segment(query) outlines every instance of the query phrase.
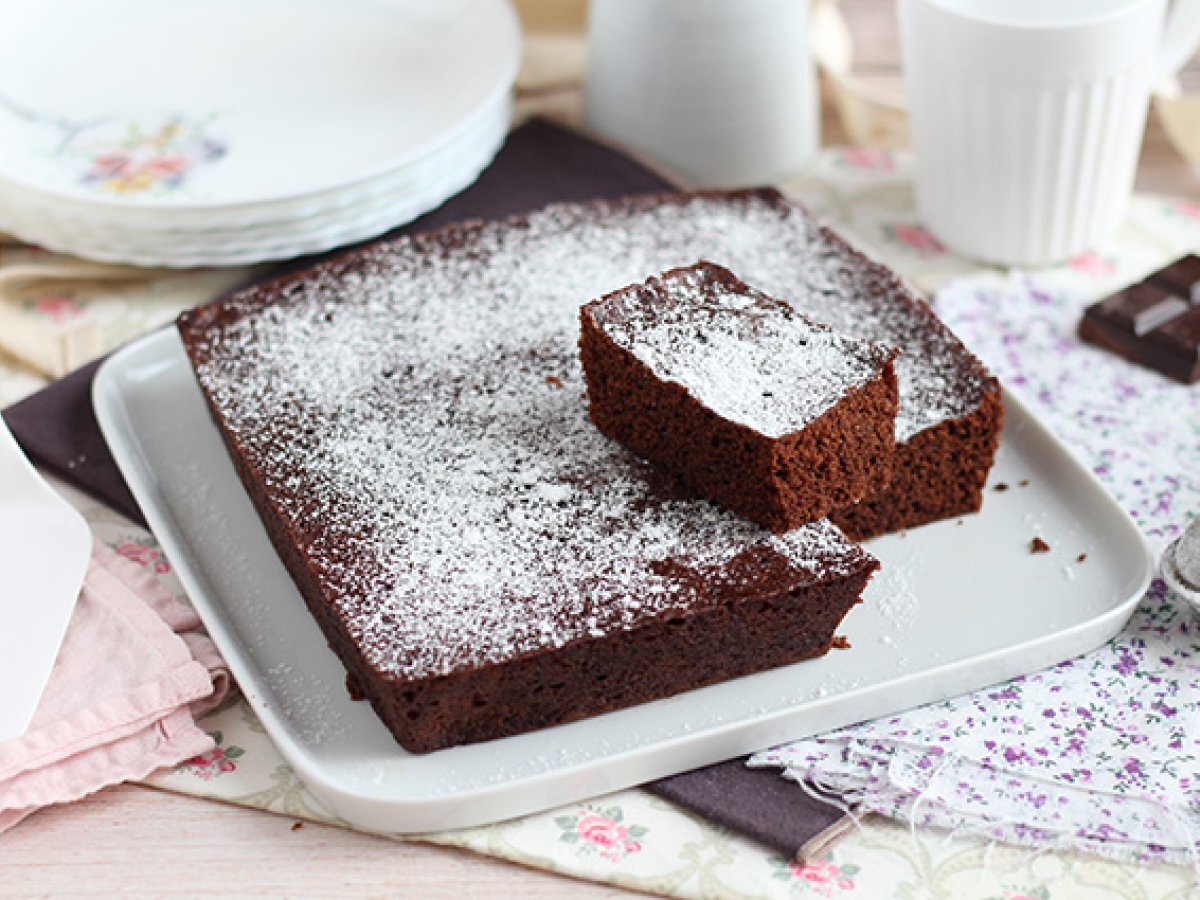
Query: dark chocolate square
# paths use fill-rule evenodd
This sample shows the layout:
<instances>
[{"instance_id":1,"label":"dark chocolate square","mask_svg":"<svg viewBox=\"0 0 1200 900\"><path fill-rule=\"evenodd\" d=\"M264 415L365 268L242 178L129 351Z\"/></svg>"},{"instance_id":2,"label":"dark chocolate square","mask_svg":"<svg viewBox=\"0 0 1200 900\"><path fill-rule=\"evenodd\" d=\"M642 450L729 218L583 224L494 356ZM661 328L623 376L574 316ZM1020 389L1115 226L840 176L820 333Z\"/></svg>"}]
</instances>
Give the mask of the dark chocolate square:
<instances>
[{"instance_id":1,"label":"dark chocolate square","mask_svg":"<svg viewBox=\"0 0 1200 900\"><path fill-rule=\"evenodd\" d=\"M1189 308L1188 302L1167 289L1151 283L1139 283L1102 301L1102 307L1113 323L1140 336L1144 335L1186 312Z\"/></svg>"},{"instance_id":2,"label":"dark chocolate square","mask_svg":"<svg viewBox=\"0 0 1200 900\"><path fill-rule=\"evenodd\" d=\"M1186 256L1151 274L1144 280L1097 302L1087 308L1079 324L1078 333L1081 338L1131 361L1155 370L1187 385L1200 380L1200 255Z\"/></svg>"},{"instance_id":3,"label":"dark chocolate square","mask_svg":"<svg viewBox=\"0 0 1200 900\"><path fill-rule=\"evenodd\" d=\"M1147 281L1155 283L1194 304L1200 304L1200 256L1191 253L1150 276Z\"/></svg>"},{"instance_id":4,"label":"dark chocolate square","mask_svg":"<svg viewBox=\"0 0 1200 900\"><path fill-rule=\"evenodd\" d=\"M1174 318L1148 335L1147 341L1163 348L1176 355L1183 361L1200 362L1200 307L1193 307L1184 315Z\"/></svg>"}]
</instances>

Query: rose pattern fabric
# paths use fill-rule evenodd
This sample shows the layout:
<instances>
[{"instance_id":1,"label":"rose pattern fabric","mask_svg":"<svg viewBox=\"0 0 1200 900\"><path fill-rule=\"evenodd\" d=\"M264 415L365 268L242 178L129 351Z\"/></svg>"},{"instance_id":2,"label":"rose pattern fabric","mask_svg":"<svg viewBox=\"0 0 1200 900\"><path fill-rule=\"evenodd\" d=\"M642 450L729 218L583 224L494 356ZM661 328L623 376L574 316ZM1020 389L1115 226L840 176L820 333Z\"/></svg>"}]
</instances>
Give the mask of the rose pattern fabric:
<instances>
[{"instance_id":1,"label":"rose pattern fabric","mask_svg":"<svg viewBox=\"0 0 1200 900\"><path fill-rule=\"evenodd\" d=\"M224 774L236 772L238 767L237 760L244 755L244 749L239 746L225 743L223 733L219 730L210 733L217 746L203 754L184 761L178 768L182 771L189 771L197 778L207 781Z\"/></svg>"},{"instance_id":2,"label":"rose pattern fabric","mask_svg":"<svg viewBox=\"0 0 1200 900\"><path fill-rule=\"evenodd\" d=\"M1200 628L1189 606L1156 580L1120 636L1095 652L1000 686L760 753L751 764L783 766L790 777L807 779L859 802L865 809L924 825L936 825L1029 845L1084 849L1122 859L1197 862L1200 840ZM935 303L942 317L1096 473L1159 550L1200 510L1200 388L1183 386L1079 342L1074 329L1086 299L1060 281L1016 275L957 283L942 291Z\"/></svg>"},{"instance_id":3,"label":"rose pattern fabric","mask_svg":"<svg viewBox=\"0 0 1200 900\"><path fill-rule=\"evenodd\" d=\"M807 862L795 860L786 861L780 860L774 876L779 881L800 883L812 894L827 898L854 891L856 887L855 878L859 871L856 865L836 865L827 854L824 858Z\"/></svg>"},{"instance_id":4,"label":"rose pattern fabric","mask_svg":"<svg viewBox=\"0 0 1200 900\"><path fill-rule=\"evenodd\" d=\"M942 254L946 252L944 245L925 227L916 223L896 223L885 226L885 233L890 241L900 244L920 256L926 257Z\"/></svg>"},{"instance_id":5,"label":"rose pattern fabric","mask_svg":"<svg viewBox=\"0 0 1200 900\"><path fill-rule=\"evenodd\" d=\"M559 837L560 842L576 845L580 855L594 854L605 860L615 863L632 854L638 853L643 849L639 839L644 837L649 829L639 824L628 825L624 823L624 812L618 805L602 808L586 805L570 814L557 816L554 821L563 830Z\"/></svg>"},{"instance_id":6,"label":"rose pattern fabric","mask_svg":"<svg viewBox=\"0 0 1200 900\"><path fill-rule=\"evenodd\" d=\"M119 543L113 548L119 554L132 561L149 569L156 574L161 575L171 571L170 564L153 538L146 539L133 539Z\"/></svg>"}]
</instances>

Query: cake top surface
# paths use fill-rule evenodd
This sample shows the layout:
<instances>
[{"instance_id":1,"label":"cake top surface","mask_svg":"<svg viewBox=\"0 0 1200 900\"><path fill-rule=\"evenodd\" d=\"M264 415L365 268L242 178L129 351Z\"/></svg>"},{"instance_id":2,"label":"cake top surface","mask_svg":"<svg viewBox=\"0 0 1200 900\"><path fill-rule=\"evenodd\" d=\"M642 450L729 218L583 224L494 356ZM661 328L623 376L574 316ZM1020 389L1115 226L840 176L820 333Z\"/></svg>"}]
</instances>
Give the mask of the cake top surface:
<instances>
[{"instance_id":1,"label":"cake top surface","mask_svg":"<svg viewBox=\"0 0 1200 900\"><path fill-rule=\"evenodd\" d=\"M184 315L179 326L202 389L322 584L324 596L382 677L416 679L446 674L597 636L728 596L760 596L863 570L871 559L826 521L777 536L661 481L653 468L599 433L588 419L577 346L579 307L588 300L702 256L726 263L756 284L862 337L903 347L908 361L905 434L976 408L987 375L922 304L773 191L723 195L685 195L557 206L508 222L467 225L381 243Z\"/></svg>"},{"instance_id":2,"label":"cake top surface","mask_svg":"<svg viewBox=\"0 0 1200 900\"><path fill-rule=\"evenodd\" d=\"M795 311L791 306L750 287L725 268L703 261L692 266L676 269L612 293L584 307L584 311L615 344L636 356L659 380L679 384L696 400L721 417L777 439L805 428L853 390L873 380L897 353L888 347L853 338Z\"/></svg>"}]
</instances>

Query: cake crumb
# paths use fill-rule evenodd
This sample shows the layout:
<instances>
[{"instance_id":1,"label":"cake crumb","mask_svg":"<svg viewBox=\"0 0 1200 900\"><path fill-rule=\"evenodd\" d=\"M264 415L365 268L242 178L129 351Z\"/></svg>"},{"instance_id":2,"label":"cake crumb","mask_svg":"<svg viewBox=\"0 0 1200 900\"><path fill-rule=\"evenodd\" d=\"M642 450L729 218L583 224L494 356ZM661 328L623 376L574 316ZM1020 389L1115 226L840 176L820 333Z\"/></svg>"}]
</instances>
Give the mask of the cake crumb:
<instances>
[{"instance_id":1,"label":"cake crumb","mask_svg":"<svg viewBox=\"0 0 1200 900\"><path fill-rule=\"evenodd\" d=\"M997 492L1003 492L1009 490L1009 485L1004 482L1000 482L995 484L993 490Z\"/></svg>"},{"instance_id":2,"label":"cake crumb","mask_svg":"<svg viewBox=\"0 0 1200 900\"><path fill-rule=\"evenodd\" d=\"M852 645L844 635L835 635L831 642L831 647L835 649L850 649Z\"/></svg>"},{"instance_id":3,"label":"cake crumb","mask_svg":"<svg viewBox=\"0 0 1200 900\"><path fill-rule=\"evenodd\" d=\"M1048 543L1038 536L1035 536L1031 541L1029 547L1029 552L1032 554L1036 554L1049 552L1051 548Z\"/></svg>"},{"instance_id":4,"label":"cake crumb","mask_svg":"<svg viewBox=\"0 0 1200 900\"><path fill-rule=\"evenodd\" d=\"M1020 487L1027 487L1030 483L1029 479L1023 479L1018 483Z\"/></svg>"},{"instance_id":5,"label":"cake crumb","mask_svg":"<svg viewBox=\"0 0 1200 900\"><path fill-rule=\"evenodd\" d=\"M564 385L561 379L553 375L545 377L545 383L551 387L557 389L562 389Z\"/></svg>"},{"instance_id":6,"label":"cake crumb","mask_svg":"<svg viewBox=\"0 0 1200 900\"><path fill-rule=\"evenodd\" d=\"M1078 563L1083 563L1087 558L1087 553L1081 553L1077 556L1076 561Z\"/></svg>"},{"instance_id":7,"label":"cake crumb","mask_svg":"<svg viewBox=\"0 0 1200 900\"><path fill-rule=\"evenodd\" d=\"M300 830L305 824L301 821L296 821L290 826L290 830L293 832Z\"/></svg>"}]
</instances>

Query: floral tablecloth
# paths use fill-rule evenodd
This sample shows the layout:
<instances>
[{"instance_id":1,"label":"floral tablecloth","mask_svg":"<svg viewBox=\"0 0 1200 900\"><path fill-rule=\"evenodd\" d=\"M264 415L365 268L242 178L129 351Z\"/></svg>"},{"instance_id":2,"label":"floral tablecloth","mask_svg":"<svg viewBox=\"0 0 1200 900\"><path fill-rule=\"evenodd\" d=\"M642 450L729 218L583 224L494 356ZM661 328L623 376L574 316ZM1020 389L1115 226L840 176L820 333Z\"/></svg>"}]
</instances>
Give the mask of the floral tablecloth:
<instances>
[{"instance_id":1,"label":"floral tablecloth","mask_svg":"<svg viewBox=\"0 0 1200 900\"><path fill-rule=\"evenodd\" d=\"M757 754L752 764L788 768L791 777L823 785L866 808L923 824L939 824L1033 846L1080 848L1130 861L1196 862L1200 822L1196 788L1200 765L1200 625L1185 601L1154 582L1121 635L1098 650L998 686ZM1054 277L1015 274L953 281L938 292L937 307L1010 388L1024 395L1032 410L1067 443L1130 514L1157 553L1181 533L1191 515L1200 510L1200 392L1079 342L1074 335L1079 316L1076 293L1053 286ZM1068 568L1085 563L1053 539L1046 558Z\"/></svg>"},{"instance_id":2,"label":"floral tablecloth","mask_svg":"<svg viewBox=\"0 0 1200 900\"><path fill-rule=\"evenodd\" d=\"M1081 896L1143 898L1181 898L1195 892L1191 871L1182 867L1126 865L1076 853L1022 848L869 817L821 858L802 866L699 819L641 790L631 790L496 825L423 836L421 840L462 848L561 873L665 895L689 897L907 897L1048 898ZM928 291L949 280L980 277L979 266L948 254L915 218L905 159L879 150L826 151L806 177L783 186ZM6 404L40 387L52 373L31 371L29 358L52 358L77 328L103 320L112 335L126 337L210 295L214 286L205 279L235 277L237 272L219 275L173 276L168 285L137 285L123 291L108 285L97 298L76 284L67 298L53 286L39 288L4 313L22 329L0 328L0 352L16 350L22 357L0 355L0 404ZM260 808L300 819L335 822L297 780L245 703L238 700L201 722L216 737L217 749L148 780L155 787ZM1175 255L1200 247L1200 204L1168 199L1137 198L1119 235L1107 246L1035 277L1058 293L1061 303L1081 308L1087 300L1138 277ZM64 488L106 543L149 568L178 593L182 592L153 536L78 493ZM1160 540L1176 532L1183 522L1161 518ZM1039 389L1035 380L1009 386L1021 393ZM0 247L0 268L14 249ZM997 327L1020 328L998 315ZM21 343L43 341L38 353ZM953 328L956 309L944 310Z\"/></svg>"}]
</instances>

